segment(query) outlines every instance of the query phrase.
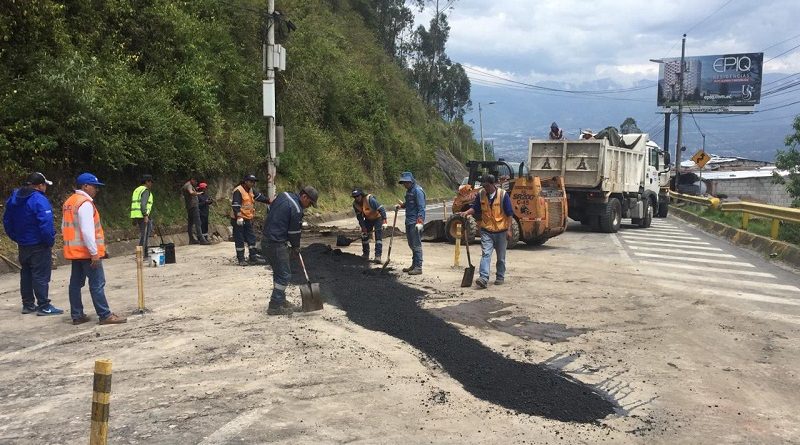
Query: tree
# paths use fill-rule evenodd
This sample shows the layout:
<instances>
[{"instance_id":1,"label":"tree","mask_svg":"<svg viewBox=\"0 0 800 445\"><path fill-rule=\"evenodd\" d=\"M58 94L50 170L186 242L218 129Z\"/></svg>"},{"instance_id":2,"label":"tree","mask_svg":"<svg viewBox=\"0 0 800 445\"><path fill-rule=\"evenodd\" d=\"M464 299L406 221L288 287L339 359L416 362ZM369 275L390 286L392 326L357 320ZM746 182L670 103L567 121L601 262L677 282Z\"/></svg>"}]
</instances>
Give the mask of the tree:
<instances>
[{"instance_id":1,"label":"tree","mask_svg":"<svg viewBox=\"0 0 800 445\"><path fill-rule=\"evenodd\" d=\"M800 150L797 149L800 144L800 116L796 116L792 126L795 133L786 137L785 143L788 148L787 150L778 150L775 164L778 169L789 171L789 175L785 178L775 174L775 181L786 185L787 191L794 200L793 207L800 207Z\"/></svg>"},{"instance_id":2,"label":"tree","mask_svg":"<svg viewBox=\"0 0 800 445\"><path fill-rule=\"evenodd\" d=\"M636 120L631 117L627 117L624 121L620 126L620 133L623 134L640 133L642 132L637 125Z\"/></svg>"}]
</instances>

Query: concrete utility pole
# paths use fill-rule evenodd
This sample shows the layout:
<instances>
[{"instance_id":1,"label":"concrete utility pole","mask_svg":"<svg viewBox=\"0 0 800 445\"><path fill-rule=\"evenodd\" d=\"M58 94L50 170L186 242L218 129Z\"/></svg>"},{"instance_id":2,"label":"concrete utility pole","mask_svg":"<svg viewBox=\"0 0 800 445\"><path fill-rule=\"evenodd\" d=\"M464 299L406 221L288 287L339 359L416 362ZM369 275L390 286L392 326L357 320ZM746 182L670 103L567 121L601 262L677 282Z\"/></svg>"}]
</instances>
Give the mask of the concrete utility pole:
<instances>
[{"instance_id":1,"label":"concrete utility pole","mask_svg":"<svg viewBox=\"0 0 800 445\"><path fill-rule=\"evenodd\" d=\"M482 152L483 157L483 161L486 161L486 155L484 141L483 133L482 120L482 109L480 101L479 104L479 120L480 136ZM491 105L496 103L495 101L491 101L486 105Z\"/></svg>"},{"instance_id":2,"label":"concrete utility pole","mask_svg":"<svg viewBox=\"0 0 800 445\"><path fill-rule=\"evenodd\" d=\"M267 41L262 43L263 68L264 68L265 79L274 81L275 77L275 63L273 54L273 50L275 42L275 36L274 32L275 26L273 15L275 8L275 4L274 0L268 0L267 21ZM275 132L276 125L275 116L266 117L266 143L268 151L267 168L267 196L271 201L275 196L276 156Z\"/></svg>"},{"instance_id":3,"label":"concrete utility pole","mask_svg":"<svg viewBox=\"0 0 800 445\"><path fill-rule=\"evenodd\" d=\"M679 174L681 162L682 133L684 90L685 52L686 34L683 34L679 81L680 82L679 89L679 102L678 111L677 136L675 161L676 169L676 179Z\"/></svg>"}]
</instances>

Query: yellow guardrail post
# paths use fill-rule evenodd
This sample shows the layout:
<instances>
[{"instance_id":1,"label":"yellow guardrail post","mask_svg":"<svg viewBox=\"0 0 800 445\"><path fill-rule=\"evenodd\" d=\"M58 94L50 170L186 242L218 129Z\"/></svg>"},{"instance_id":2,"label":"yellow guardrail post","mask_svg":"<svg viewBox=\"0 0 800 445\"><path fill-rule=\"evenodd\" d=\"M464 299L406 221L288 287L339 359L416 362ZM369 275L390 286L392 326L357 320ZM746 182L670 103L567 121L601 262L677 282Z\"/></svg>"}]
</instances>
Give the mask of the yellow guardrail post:
<instances>
[{"instance_id":1,"label":"yellow guardrail post","mask_svg":"<svg viewBox=\"0 0 800 445\"><path fill-rule=\"evenodd\" d=\"M112 362L108 359L95 360L91 417L90 445L107 445L107 440L108 426L112 371Z\"/></svg>"},{"instance_id":2,"label":"yellow guardrail post","mask_svg":"<svg viewBox=\"0 0 800 445\"><path fill-rule=\"evenodd\" d=\"M750 214L746 212L743 211L742 214L741 225L741 229L746 230L748 230L749 224Z\"/></svg>"},{"instance_id":3,"label":"yellow guardrail post","mask_svg":"<svg viewBox=\"0 0 800 445\"><path fill-rule=\"evenodd\" d=\"M778 239L779 232L780 226L780 220L778 219L772 219L771 226L770 235L772 239Z\"/></svg>"},{"instance_id":4,"label":"yellow guardrail post","mask_svg":"<svg viewBox=\"0 0 800 445\"><path fill-rule=\"evenodd\" d=\"M455 238L454 262L454 268L460 268L460 252L462 233L462 228L461 223L457 221L455 224L456 237Z\"/></svg>"}]
</instances>

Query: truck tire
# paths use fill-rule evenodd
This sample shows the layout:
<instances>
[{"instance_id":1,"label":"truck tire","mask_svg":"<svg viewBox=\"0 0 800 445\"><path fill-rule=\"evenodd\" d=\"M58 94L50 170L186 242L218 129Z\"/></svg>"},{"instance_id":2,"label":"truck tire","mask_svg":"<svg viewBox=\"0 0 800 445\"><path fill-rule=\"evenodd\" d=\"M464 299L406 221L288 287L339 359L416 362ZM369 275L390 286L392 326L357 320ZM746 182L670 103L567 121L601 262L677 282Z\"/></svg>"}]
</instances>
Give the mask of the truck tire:
<instances>
[{"instance_id":1,"label":"truck tire","mask_svg":"<svg viewBox=\"0 0 800 445\"><path fill-rule=\"evenodd\" d=\"M669 208L667 199L663 199L665 200L659 202L658 206L658 210L656 216L660 218L664 218L667 217Z\"/></svg>"},{"instance_id":2,"label":"truck tire","mask_svg":"<svg viewBox=\"0 0 800 445\"><path fill-rule=\"evenodd\" d=\"M511 227L512 233L512 237L508 241L507 245L507 249L514 249L518 244L520 240L520 232L521 234L519 223L516 218L512 218Z\"/></svg>"},{"instance_id":3,"label":"truck tire","mask_svg":"<svg viewBox=\"0 0 800 445\"><path fill-rule=\"evenodd\" d=\"M638 223L638 227L643 228L647 228L651 227L654 210L652 204L648 199L646 214L644 218L639 219Z\"/></svg>"},{"instance_id":4,"label":"truck tire","mask_svg":"<svg viewBox=\"0 0 800 445\"><path fill-rule=\"evenodd\" d=\"M611 198L606 204L603 213L599 218L599 228L602 233L615 233L619 230L621 222L621 204L619 200L615 198Z\"/></svg>"},{"instance_id":5,"label":"truck tire","mask_svg":"<svg viewBox=\"0 0 800 445\"><path fill-rule=\"evenodd\" d=\"M461 222L462 218L457 215L450 215L447 220L445 224L445 237L448 243L455 244L456 234L456 229L455 222ZM470 234L473 236L469 239L472 241L478 233L478 225L476 221L472 216L468 216L467 219L470 229Z\"/></svg>"}]
</instances>

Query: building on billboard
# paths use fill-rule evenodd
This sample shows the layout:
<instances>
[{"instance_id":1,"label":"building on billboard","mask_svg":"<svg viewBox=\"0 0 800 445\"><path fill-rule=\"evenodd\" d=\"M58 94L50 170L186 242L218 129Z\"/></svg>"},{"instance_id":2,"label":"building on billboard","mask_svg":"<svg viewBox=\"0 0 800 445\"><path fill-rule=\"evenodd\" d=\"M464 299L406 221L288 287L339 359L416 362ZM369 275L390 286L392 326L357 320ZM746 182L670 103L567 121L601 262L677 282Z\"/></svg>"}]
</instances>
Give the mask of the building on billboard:
<instances>
[{"instance_id":1,"label":"building on billboard","mask_svg":"<svg viewBox=\"0 0 800 445\"><path fill-rule=\"evenodd\" d=\"M762 75L763 53L740 53L708 56L686 57L684 63L684 106L693 112L710 112L714 113L737 112L752 112L754 106L760 102ZM677 107L680 99L680 58L661 60L659 74L657 106L670 110Z\"/></svg>"}]
</instances>

